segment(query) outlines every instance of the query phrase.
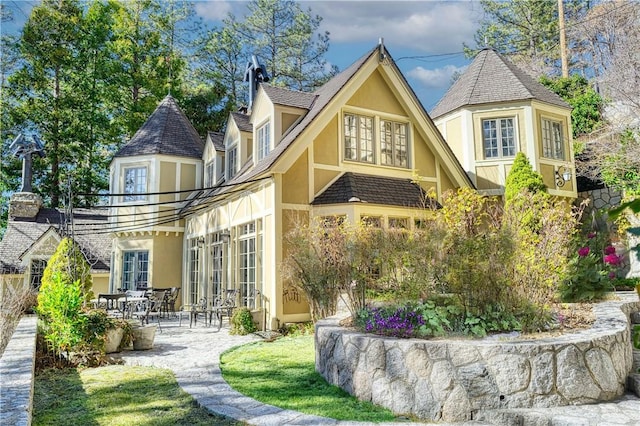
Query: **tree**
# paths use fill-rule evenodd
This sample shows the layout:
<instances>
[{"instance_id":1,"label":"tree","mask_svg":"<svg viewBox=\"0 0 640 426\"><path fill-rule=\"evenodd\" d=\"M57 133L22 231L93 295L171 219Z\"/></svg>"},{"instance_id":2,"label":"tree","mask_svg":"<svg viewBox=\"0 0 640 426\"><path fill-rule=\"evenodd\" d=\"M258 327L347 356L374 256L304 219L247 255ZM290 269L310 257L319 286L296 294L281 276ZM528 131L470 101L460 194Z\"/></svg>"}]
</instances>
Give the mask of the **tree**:
<instances>
[{"instance_id":1,"label":"tree","mask_svg":"<svg viewBox=\"0 0 640 426\"><path fill-rule=\"evenodd\" d=\"M505 188L505 201L508 203L524 190L533 193L546 192L546 186L543 181L542 177L538 172L534 171L528 159L524 153L518 152L514 160L512 167L506 179Z\"/></svg>"},{"instance_id":2,"label":"tree","mask_svg":"<svg viewBox=\"0 0 640 426\"><path fill-rule=\"evenodd\" d=\"M270 76L272 84L308 92L317 88L337 71L334 67L327 73L324 55L329 47L329 36L327 32L318 35L316 40L312 39L319 26L322 18L311 14L311 10L304 11L298 3L292 0L252 0L248 6L249 14L244 22L240 23L239 31L247 42L251 53L255 53L265 65Z\"/></svg>"},{"instance_id":3,"label":"tree","mask_svg":"<svg viewBox=\"0 0 640 426\"><path fill-rule=\"evenodd\" d=\"M561 77L553 79L546 76L541 76L540 81L543 85L559 95L572 107L572 120L573 134L574 138L586 134L590 133L595 130L603 124L603 120L601 110L604 106L604 102L602 98L591 86L586 78L576 74L568 78Z\"/></svg>"},{"instance_id":4,"label":"tree","mask_svg":"<svg viewBox=\"0 0 640 426\"><path fill-rule=\"evenodd\" d=\"M559 44L558 13L556 4L547 1L533 0L515 0L506 2L494 0L480 0L485 14L480 27L474 37L476 49L489 46L508 56L517 65L534 76L553 73L559 69ZM565 8L565 16L569 26L583 16L590 5L589 1L583 0L576 0L566 3ZM475 55L475 50L465 47L467 56Z\"/></svg>"}]
</instances>

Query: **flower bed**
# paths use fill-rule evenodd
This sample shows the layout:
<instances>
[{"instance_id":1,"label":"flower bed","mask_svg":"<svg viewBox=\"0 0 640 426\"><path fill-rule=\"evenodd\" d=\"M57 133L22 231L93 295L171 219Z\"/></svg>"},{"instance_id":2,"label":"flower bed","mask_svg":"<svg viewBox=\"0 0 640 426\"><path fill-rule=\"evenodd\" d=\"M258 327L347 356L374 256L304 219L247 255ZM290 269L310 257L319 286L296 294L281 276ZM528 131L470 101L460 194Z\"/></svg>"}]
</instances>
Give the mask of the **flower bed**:
<instances>
[{"instance_id":1,"label":"flower bed","mask_svg":"<svg viewBox=\"0 0 640 426\"><path fill-rule=\"evenodd\" d=\"M622 301L605 302L595 305L596 322L592 328L571 334L536 340L501 340L494 337L477 340L439 340L403 339L365 334L339 326L339 318L334 317L316 323L316 370L327 380L359 398L388 408L398 414L412 415L425 420L462 421L472 419L474 414L481 409L547 407L611 400L623 394L626 378L632 366L632 356L628 318L629 312L640 310L640 303L635 293L627 293Z\"/></svg>"}]
</instances>

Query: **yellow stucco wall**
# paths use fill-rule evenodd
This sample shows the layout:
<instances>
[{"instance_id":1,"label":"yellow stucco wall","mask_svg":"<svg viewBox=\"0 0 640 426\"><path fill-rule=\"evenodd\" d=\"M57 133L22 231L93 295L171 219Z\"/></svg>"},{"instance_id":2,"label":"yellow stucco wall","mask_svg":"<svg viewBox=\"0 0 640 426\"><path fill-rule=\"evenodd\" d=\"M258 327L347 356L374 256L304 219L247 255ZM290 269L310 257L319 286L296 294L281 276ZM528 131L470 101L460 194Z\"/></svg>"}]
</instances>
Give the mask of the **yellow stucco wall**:
<instances>
[{"instance_id":1,"label":"yellow stucco wall","mask_svg":"<svg viewBox=\"0 0 640 426\"><path fill-rule=\"evenodd\" d=\"M281 278L278 292L282 302L282 315L281 322L292 322L296 320L287 316L308 314L310 309L308 303L301 292L292 287L291 283L285 282ZM296 226L301 224L308 223L309 219L308 213L303 211L282 210L282 218L283 236ZM282 246L283 259L285 259L289 252L286 242L283 237Z\"/></svg>"},{"instance_id":2,"label":"yellow stucco wall","mask_svg":"<svg viewBox=\"0 0 640 426\"><path fill-rule=\"evenodd\" d=\"M500 189L501 187L500 183L502 179L499 172L501 167L505 167L501 164L499 165L494 165L482 166L476 167L476 185L477 189L482 190Z\"/></svg>"},{"instance_id":3,"label":"yellow stucco wall","mask_svg":"<svg viewBox=\"0 0 640 426\"><path fill-rule=\"evenodd\" d=\"M159 288L167 288L181 285L182 269L182 245L183 241L182 234L172 233L168 235L162 234L153 237L153 265L151 286Z\"/></svg>"},{"instance_id":4,"label":"yellow stucco wall","mask_svg":"<svg viewBox=\"0 0 640 426\"><path fill-rule=\"evenodd\" d=\"M362 85L348 101L347 105L379 111L392 114L405 115L405 111L397 99L395 94L391 90L377 69Z\"/></svg>"},{"instance_id":5,"label":"yellow stucco wall","mask_svg":"<svg viewBox=\"0 0 640 426\"><path fill-rule=\"evenodd\" d=\"M338 131L340 120L337 115L317 136L314 140L313 145L314 162L317 163L327 165L337 166L339 158L338 149L340 145L339 140Z\"/></svg>"},{"instance_id":6,"label":"yellow stucco wall","mask_svg":"<svg viewBox=\"0 0 640 426\"><path fill-rule=\"evenodd\" d=\"M288 171L283 175L282 192L282 202L294 204L309 204L310 200L308 195L309 189L308 158L307 149L304 152Z\"/></svg>"},{"instance_id":7,"label":"yellow stucco wall","mask_svg":"<svg viewBox=\"0 0 640 426\"><path fill-rule=\"evenodd\" d=\"M338 177L340 173L339 171L318 169L314 169L314 194L318 195L323 188L324 188L331 182Z\"/></svg>"},{"instance_id":8,"label":"yellow stucco wall","mask_svg":"<svg viewBox=\"0 0 640 426\"><path fill-rule=\"evenodd\" d=\"M414 138L413 148L415 155L415 163L414 168L417 172L419 176L436 178L436 163L434 154L421 136L417 132L413 132Z\"/></svg>"},{"instance_id":9,"label":"yellow stucco wall","mask_svg":"<svg viewBox=\"0 0 640 426\"><path fill-rule=\"evenodd\" d=\"M196 166L192 164L188 164L182 163L180 170L180 190L185 190L192 189L196 188ZM181 196L184 198L189 194L185 193Z\"/></svg>"},{"instance_id":10,"label":"yellow stucco wall","mask_svg":"<svg viewBox=\"0 0 640 426\"><path fill-rule=\"evenodd\" d=\"M445 129L446 135L445 139L447 143L451 148L457 158L462 162L463 156L463 151L462 128L462 118L459 116L448 120L445 124Z\"/></svg>"}]
</instances>

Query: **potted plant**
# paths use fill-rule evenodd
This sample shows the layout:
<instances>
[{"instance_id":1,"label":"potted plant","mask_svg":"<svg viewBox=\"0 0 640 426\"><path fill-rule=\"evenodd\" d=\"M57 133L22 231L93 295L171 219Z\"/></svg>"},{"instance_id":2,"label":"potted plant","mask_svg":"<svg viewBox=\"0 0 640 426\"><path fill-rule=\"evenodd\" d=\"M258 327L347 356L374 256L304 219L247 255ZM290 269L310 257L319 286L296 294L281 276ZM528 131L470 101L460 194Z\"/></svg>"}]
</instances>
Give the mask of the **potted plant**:
<instances>
[{"instance_id":1,"label":"potted plant","mask_svg":"<svg viewBox=\"0 0 640 426\"><path fill-rule=\"evenodd\" d=\"M128 322L121 319L110 317L103 309L93 309L83 312L87 320L86 335L86 341L100 351L109 354L109 353L120 352L122 348L130 344L132 335L131 326Z\"/></svg>"},{"instance_id":2,"label":"potted plant","mask_svg":"<svg viewBox=\"0 0 640 426\"><path fill-rule=\"evenodd\" d=\"M156 330L157 330L157 324L150 324L148 325L142 325L134 326L132 330L133 350L145 350L152 349Z\"/></svg>"}]
</instances>

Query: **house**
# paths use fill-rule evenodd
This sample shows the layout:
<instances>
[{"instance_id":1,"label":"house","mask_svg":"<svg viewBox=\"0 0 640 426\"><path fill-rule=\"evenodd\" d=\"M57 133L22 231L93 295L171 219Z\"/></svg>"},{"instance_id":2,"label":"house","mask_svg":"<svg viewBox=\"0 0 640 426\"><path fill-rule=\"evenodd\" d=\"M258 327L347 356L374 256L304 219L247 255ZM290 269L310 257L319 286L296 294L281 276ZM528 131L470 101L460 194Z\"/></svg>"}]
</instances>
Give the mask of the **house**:
<instances>
[{"instance_id":1,"label":"house","mask_svg":"<svg viewBox=\"0 0 640 426\"><path fill-rule=\"evenodd\" d=\"M251 103L246 110L230 113L224 133L210 132L203 142L172 96L166 97L131 140L116 153L110 165L110 205L105 219L112 239L108 245L109 291L144 288L182 287L181 304L187 306L222 295L229 289L239 290L238 304L251 308L262 329L275 329L284 323L310 320L309 307L301 294L281 277L280 265L288 249L282 237L299 221L315 217L367 222L375 226L413 228L422 219L427 194L438 202L445 191L474 185L383 45L379 44L312 94L268 85L265 70L259 66L248 69ZM90 235L90 228L76 227L78 235Z\"/></svg>"},{"instance_id":2,"label":"house","mask_svg":"<svg viewBox=\"0 0 640 426\"><path fill-rule=\"evenodd\" d=\"M71 215L62 209L42 208L42 199L36 194L29 192L20 192L12 195L9 207L9 219L5 233L0 245L0 298L17 286L29 286L34 289L39 289L44 270L50 257L52 256L61 240L66 236L72 236L82 251L90 266L94 293L108 292L111 260L111 238L108 228L108 217L106 209L75 209Z\"/></svg>"},{"instance_id":3,"label":"house","mask_svg":"<svg viewBox=\"0 0 640 426\"><path fill-rule=\"evenodd\" d=\"M445 139L480 192L487 195L503 195L504 184L516 153L520 151L526 154L534 169L541 174L550 194L576 199L577 193L571 122L571 107L560 97L536 81L494 50L486 48L480 51L462 75L457 79L430 114Z\"/></svg>"}]
</instances>

